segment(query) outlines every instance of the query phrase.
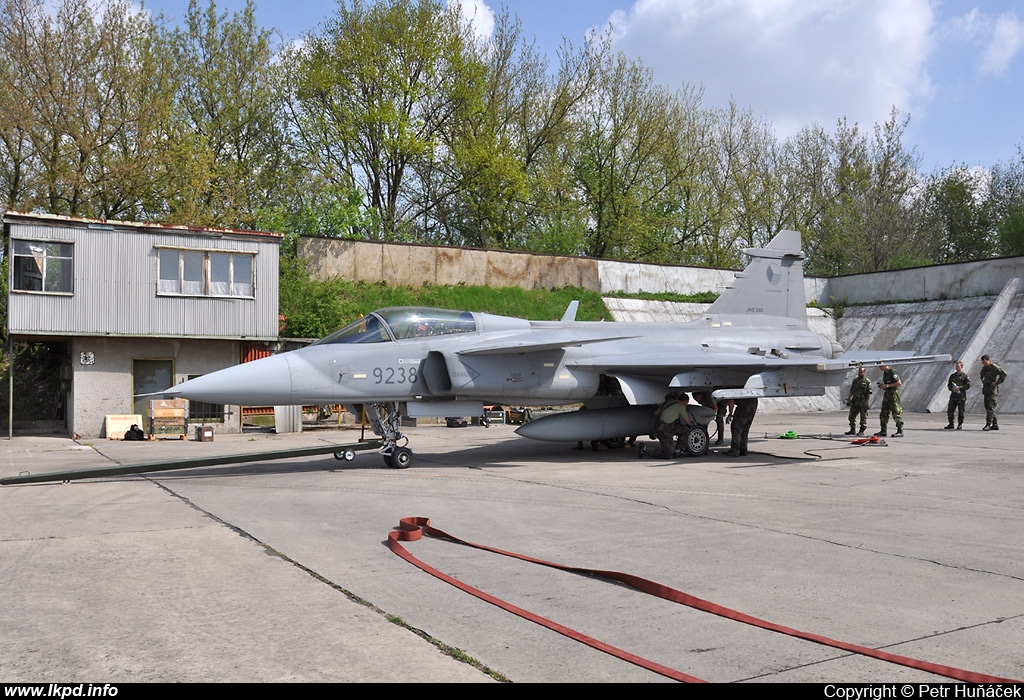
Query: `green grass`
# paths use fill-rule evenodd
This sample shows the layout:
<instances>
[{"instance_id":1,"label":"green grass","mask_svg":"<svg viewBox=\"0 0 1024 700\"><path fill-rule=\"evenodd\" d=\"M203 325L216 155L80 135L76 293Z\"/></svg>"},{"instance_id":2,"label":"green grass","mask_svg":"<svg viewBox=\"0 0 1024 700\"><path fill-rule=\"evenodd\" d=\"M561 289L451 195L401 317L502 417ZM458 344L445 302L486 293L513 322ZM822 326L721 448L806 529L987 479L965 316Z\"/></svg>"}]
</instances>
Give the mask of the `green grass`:
<instances>
[{"instance_id":1,"label":"green grass","mask_svg":"<svg viewBox=\"0 0 1024 700\"><path fill-rule=\"evenodd\" d=\"M615 292L611 292L604 295L605 297L636 299L648 301L661 301L683 303L712 303L717 300L719 293L711 291L700 292L692 294L686 294L670 292L646 292L642 291L637 293Z\"/></svg>"}]
</instances>

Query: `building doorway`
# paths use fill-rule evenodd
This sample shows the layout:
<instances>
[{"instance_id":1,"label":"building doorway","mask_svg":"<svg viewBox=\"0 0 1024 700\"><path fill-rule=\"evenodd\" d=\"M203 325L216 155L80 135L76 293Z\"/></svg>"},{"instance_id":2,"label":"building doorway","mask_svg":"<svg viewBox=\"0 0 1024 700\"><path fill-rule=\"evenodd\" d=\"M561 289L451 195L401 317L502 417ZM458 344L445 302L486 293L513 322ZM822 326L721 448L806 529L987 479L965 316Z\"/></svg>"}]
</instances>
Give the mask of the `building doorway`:
<instances>
[{"instance_id":1,"label":"building doorway","mask_svg":"<svg viewBox=\"0 0 1024 700\"><path fill-rule=\"evenodd\" d=\"M139 395L157 393L165 390L173 385L173 360L145 359L135 359L133 363L133 378L134 412L142 416L144 421L149 413L148 406L152 397Z\"/></svg>"}]
</instances>

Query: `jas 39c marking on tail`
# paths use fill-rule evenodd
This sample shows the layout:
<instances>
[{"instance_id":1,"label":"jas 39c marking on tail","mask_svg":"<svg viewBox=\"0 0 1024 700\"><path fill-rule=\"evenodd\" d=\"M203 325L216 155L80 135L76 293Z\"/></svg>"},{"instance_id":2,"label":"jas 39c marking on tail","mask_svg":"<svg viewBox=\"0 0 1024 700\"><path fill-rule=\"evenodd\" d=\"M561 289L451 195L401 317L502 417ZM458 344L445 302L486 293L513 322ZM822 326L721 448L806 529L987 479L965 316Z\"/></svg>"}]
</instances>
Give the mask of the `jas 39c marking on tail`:
<instances>
[{"instance_id":1,"label":"jas 39c marking on tail","mask_svg":"<svg viewBox=\"0 0 1024 700\"><path fill-rule=\"evenodd\" d=\"M344 404L355 411L365 408L373 428L385 444L381 451L388 466L407 467L413 458L400 424L399 404L405 402L410 417L480 415L485 404L496 403L529 406L582 403L587 410L544 417L519 428L517 433L534 439L572 442L618 438L651 432L654 408L670 390L712 391L716 399L821 395L826 387L842 385L848 372L857 366L948 361L950 356L915 356L911 353L874 351L844 353L840 345L808 329L799 232L783 230L764 248L743 251L753 260L699 319L686 323L577 322L575 301L559 321L531 321L482 313L412 307L388 308L377 310L307 347L205 375L170 388L166 395L222 404L251 405Z\"/></svg>"}]
</instances>

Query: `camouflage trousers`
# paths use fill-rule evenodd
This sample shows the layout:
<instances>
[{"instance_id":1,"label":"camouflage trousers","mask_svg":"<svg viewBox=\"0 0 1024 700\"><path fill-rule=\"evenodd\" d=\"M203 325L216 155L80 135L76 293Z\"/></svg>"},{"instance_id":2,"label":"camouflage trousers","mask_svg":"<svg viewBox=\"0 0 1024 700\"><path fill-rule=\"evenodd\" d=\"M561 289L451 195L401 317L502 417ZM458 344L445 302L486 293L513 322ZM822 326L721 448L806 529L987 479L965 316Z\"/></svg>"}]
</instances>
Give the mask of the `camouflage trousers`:
<instances>
[{"instance_id":1,"label":"camouflage trousers","mask_svg":"<svg viewBox=\"0 0 1024 700\"><path fill-rule=\"evenodd\" d=\"M656 458L669 459L673 458L676 450L681 439L678 434L684 429L674 423L659 422L655 430L655 436L659 441L659 447L652 456Z\"/></svg>"},{"instance_id":2,"label":"camouflage trousers","mask_svg":"<svg viewBox=\"0 0 1024 700\"><path fill-rule=\"evenodd\" d=\"M747 455L749 432L758 407L758 400L754 398L736 399L732 426L730 451L737 452L742 455Z\"/></svg>"},{"instance_id":3,"label":"camouflage trousers","mask_svg":"<svg viewBox=\"0 0 1024 700\"><path fill-rule=\"evenodd\" d=\"M728 405L728 401L724 399L719 401L716 416L717 441L720 442L724 439L725 421L727 415Z\"/></svg>"},{"instance_id":4,"label":"camouflage trousers","mask_svg":"<svg viewBox=\"0 0 1024 700\"><path fill-rule=\"evenodd\" d=\"M998 392L994 392L985 391L983 394L984 402L984 406L986 413L986 425L998 425L996 412L997 408L997 402Z\"/></svg>"},{"instance_id":5,"label":"camouflage trousers","mask_svg":"<svg viewBox=\"0 0 1024 700\"><path fill-rule=\"evenodd\" d=\"M902 417L902 409L900 401L899 393L895 391L886 391L883 396L881 407L880 420L881 430L886 432L890 416L894 419L897 431L902 430L904 423Z\"/></svg>"},{"instance_id":6,"label":"camouflage trousers","mask_svg":"<svg viewBox=\"0 0 1024 700\"><path fill-rule=\"evenodd\" d=\"M966 392L960 391L958 392L950 392L950 396L947 408L947 415L949 424L953 424L954 420L954 413L956 413L958 418L958 425L964 422L966 398Z\"/></svg>"},{"instance_id":7,"label":"camouflage trousers","mask_svg":"<svg viewBox=\"0 0 1024 700\"><path fill-rule=\"evenodd\" d=\"M849 415L849 422L851 429L856 425L858 415L861 429L867 428L868 404L866 401L859 401L855 399L851 401Z\"/></svg>"}]
</instances>

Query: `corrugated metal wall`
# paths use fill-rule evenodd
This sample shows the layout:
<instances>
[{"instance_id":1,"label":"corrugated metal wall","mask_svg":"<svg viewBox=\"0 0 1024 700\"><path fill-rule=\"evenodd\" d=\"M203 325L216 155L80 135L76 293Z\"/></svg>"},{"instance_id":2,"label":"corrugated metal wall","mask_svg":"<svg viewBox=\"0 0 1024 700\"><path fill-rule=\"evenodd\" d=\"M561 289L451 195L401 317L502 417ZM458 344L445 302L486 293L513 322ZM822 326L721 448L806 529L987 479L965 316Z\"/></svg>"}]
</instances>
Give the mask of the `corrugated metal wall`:
<instances>
[{"instance_id":1,"label":"corrugated metal wall","mask_svg":"<svg viewBox=\"0 0 1024 700\"><path fill-rule=\"evenodd\" d=\"M10 238L17 239L70 242L74 244L74 292L70 295L10 292L9 327L12 334L53 335L86 335L275 339L278 335L278 239L266 236L137 228L122 225L98 226L68 222L57 223L9 221ZM254 253L254 298L157 296L157 246L216 251L236 251Z\"/></svg>"}]
</instances>

